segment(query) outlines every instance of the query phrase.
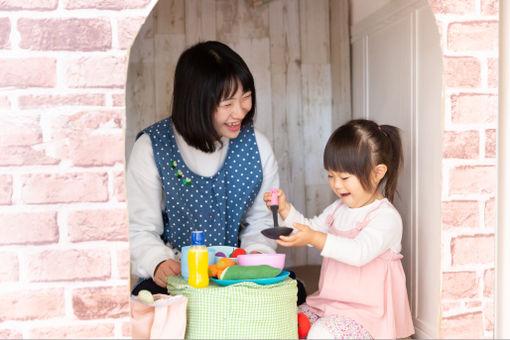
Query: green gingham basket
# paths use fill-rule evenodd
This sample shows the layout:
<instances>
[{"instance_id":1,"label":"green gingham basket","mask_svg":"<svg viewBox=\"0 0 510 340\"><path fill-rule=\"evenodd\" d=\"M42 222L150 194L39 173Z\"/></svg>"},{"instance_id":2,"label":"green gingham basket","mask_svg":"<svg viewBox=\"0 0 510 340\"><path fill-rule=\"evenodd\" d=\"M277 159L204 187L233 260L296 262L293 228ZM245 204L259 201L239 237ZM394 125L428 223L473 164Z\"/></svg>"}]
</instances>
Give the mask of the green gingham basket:
<instances>
[{"instance_id":1,"label":"green gingham basket","mask_svg":"<svg viewBox=\"0 0 510 340\"><path fill-rule=\"evenodd\" d=\"M252 282L244 282L224 287L217 285L211 281L209 287L199 289L189 286L185 280L180 276L167 277L168 291L171 295L183 295L188 298L187 315L186 339L297 339L297 288L296 281L288 278L279 283L268 285L259 285Z\"/></svg>"}]
</instances>

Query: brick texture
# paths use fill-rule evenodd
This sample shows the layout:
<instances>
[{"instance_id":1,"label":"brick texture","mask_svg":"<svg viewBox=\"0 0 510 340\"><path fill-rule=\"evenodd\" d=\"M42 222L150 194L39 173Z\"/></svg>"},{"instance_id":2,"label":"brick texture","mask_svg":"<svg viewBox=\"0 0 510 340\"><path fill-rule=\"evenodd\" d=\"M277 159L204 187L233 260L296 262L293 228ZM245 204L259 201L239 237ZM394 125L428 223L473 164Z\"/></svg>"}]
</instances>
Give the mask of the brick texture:
<instances>
[{"instance_id":1,"label":"brick texture","mask_svg":"<svg viewBox=\"0 0 510 340\"><path fill-rule=\"evenodd\" d=\"M499 1L497 0L481 0L481 13L484 15L492 16L496 16L498 15L499 7ZM505 0L500 0L503 1Z\"/></svg>"},{"instance_id":2,"label":"brick texture","mask_svg":"<svg viewBox=\"0 0 510 340\"><path fill-rule=\"evenodd\" d=\"M117 262L118 274L120 279L129 279L130 277L130 253L129 248L125 248L127 249L121 249L117 250Z\"/></svg>"},{"instance_id":3,"label":"brick texture","mask_svg":"<svg viewBox=\"0 0 510 340\"><path fill-rule=\"evenodd\" d=\"M100 318L114 318L127 317L129 314L129 297L130 293L128 287L123 286L121 287L95 287L74 289L72 293L72 304L74 313L78 319L86 320Z\"/></svg>"},{"instance_id":4,"label":"brick texture","mask_svg":"<svg viewBox=\"0 0 510 340\"><path fill-rule=\"evenodd\" d=\"M494 235L476 235L472 236L461 236L453 238L451 247L452 261L453 266L463 265L486 264L494 263L494 242L495 240Z\"/></svg>"},{"instance_id":5,"label":"brick texture","mask_svg":"<svg viewBox=\"0 0 510 340\"><path fill-rule=\"evenodd\" d=\"M47 155L44 149L36 149L35 147L27 146L11 146L9 147L0 147L0 166L43 165L52 165L57 164L61 161L59 159Z\"/></svg>"},{"instance_id":6,"label":"brick texture","mask_svg":"<svg viewBox=\"0 0 510 340\"><path fill-rule=\"evenodd\" d=\"M478 131L445 131L443 135L444 136L443 147L443 158L475 159L479 157L479 135Z\"/></svg>"},{"instance_id":7,"label":"brick texture","mask_svg":"<svg viewBox=\"0 0 510 340\"><path fill-rule=\"evenodd\" d=\"M103 135L85 134L79 135L75 135L73 136L59 147L57 152L61 158L70 159L73 165L86 167L91 166L106 166L124 162L124 136L120 134L112 135ZM104 148L107 144L108 148Z\"/></svg>"},{"instance_id":8,"label":"brick texture","mask_svg":"<svg viewBox=\"0 0 510 340\"><path fill-rule=\"evenodd\" d=\"M481 86L481 68L480 61L474 57L444 57L444 70L446 74L446 82L448 87L456 87L473 88Z\"/></svg>"},{"instance_id":9,"label":"brick texture","mask_svg":"<svg viewBox=\"0 0 510 340\"><path fill-rule=\"evenodd\" d=\"M128 237L128 230L127 213L126 209L113 209L111 210L83 210L70 212L67 218L69 238L70 242L82 242L98 240L113 241L118 240L127 241Z\"/></svg>"},{"instance_id":10,"label":"brick texture","mask_svg":"<svg viewBox=\"0 0 510 340\"><path fill-rule=\"evenodd\" d=\"M489 129L485 131L485 141L486 139L485 146L485 157L488 158L496 158L496 147L497 131L494 129Z\"/></svg>"},{"instance_id":11,"label":"brick texture","mask_svg":"<svg viewBox=\"0 0 510 340\"><path fill-rule=\"evenodd\" d=\"M71 325L67 324L60 327L47 327L35 328L30 330L30 338L35 339L82 339L105 338L114 338L114 323L102 323L92 325L88 324L84 325Z\"/></svg>"},{"instance_id":12,"label":"brick texture","mask_svg":"<svg viewBox=\"0 0 510 340\"><path fill-rule=\"evenodd\" d=\"M6 328L8 329L0 329L0 338L5 339L23 339L23 334L21 329L10 329Z\"/></svg>"},{"instance_id":13,"label":"brick texture","mask_svg":"<svg viewBox=\"0 0 510 340\"><path fill-rule=\"evenodd\" d=\"M15 253L11 252L0 252L0 262L2 265L0 268L0 282L15 282L19 280L19 262L18 257Z\"/></svg>"},{"instance_id":14,"label":"brick texture","mask_svg":"<svg viewBox=\"0 0 510 340\"><path fill-rule=\"evenodd\" d=\"M450 201L446 202L442 202L441 207L443 228L474 228L479 227L480 223L480 217L478 205L478 202L474 201Z\"/></svg>"},{"instance_id":15,"label":"brick texture","mask_svg":"<svg viewBox=\"0 0 510 340\"><path fill-rule=\"evenodd\" d=\"M9 18L0 18L0 48L3 49L8 48L10 45L10 41L9 39L11 31L11 26Z\"/></svg>"},{"instance_id":16,"label":"brick texture","mask_svg":"<svg viewBox=\"0 0 510 340\"><path fill-rule=\"evenodd\" d=\"M132 18L128 18L122 19L118 21L118 36L119 48L126 50L131 48L133 44L139 29L146 19L142 17L134 17Z\"/></svg>"},{"instance_id":17,"label":"brick texture","mask_svg":"<svg viewBox=\"0 0 510 340\"><path fill-rule=\"evenodd\" d=\"M442 293L441 295L442 299L453 299L472 298L477 297L479 289L479 280L477 276L476 272L449 272L443 273L442 288Z\"/></svg>"},{"instance_id":18,"label":"brick texture","mask_svg":"<svg viewBox=\"0 0 510 340\"><path fill-rule=\"evenodd\" d=\"M18 29L21 38L20 47L24 49L37 50L45 50L86 51L103 51L111 48L112 40L110 22L108 19L80 19L76 18L66 19L30 19L22 18L18 20Z\"/></svg>"},{"instance_id":19,"label":"brick texture","mask_svg":"<svg viewBox=\"0 0 510 340\"><path fill-rule=\"evenodd\" d=\"M111 0L107 1L101 0L64 0L65 5L64 5L66 9L94 9L111 10L134 9L139 8L143 8L150 3L150 0Z\"/></svg>"},{"instance_id":20,"label":"brick texture","mask_svg":"<svg viewBox=\"0 0 510 340\"><path fill-rule=\"evenodd\" d=\"M72 94L62 95L58 94L54 95L23 95L19 97L18 102L19 107L24 109L35 108L41 108L63 106L105 106L105 95L97 93L91 94L87 93L85 94Z\"/></svg>"},{"instance_id":21,"label":"brick texture","mask_svg":"<svg viewBox=\"0 0 510 340\"><path fill-rule=\"evenodd\" d=\"M124 57L108 56L92 56L88 57L82 57L65 62L65 81L66 85L72 88L123 88L125 85L126 75L126 65Z\"/></svg>"},{"instance_id":22,"label":"brick texture","mask_svg":"<svg viewBox=\"0 0 510 340\"><path fill-rule=\"evenodd\" d=\"M485 204L484 214L485 216L485 227L490 228L494 228L496 225L496 203L495 198L490 198L492 199L487 200Z\"/></svg>"},{"instance_id":23,"label":"brick texture","mask_svg":"<svg viewBox=\"0 0 510 340\"><path fill-rule=\"evenodd\" d=\"M443 14L471 14L475 13L476 9L476 4L475 0L466 0L462 1L454 0L428 0L429 3L434 13Z\"/></svg>"},{"instance_id":24,"label":"brick texture","mask_svg":"<svg viewBox=\"0 0 510 340\"><path fill-rule=\"evenodd\" d=\"M452 122L458 124L470 124L493 123L497 122L498 103L498 99L497 95L483 94L475 94L461 93L460 95L451 95L451 102Z\"/></svg>"},{"instance_id":25,"label":"brick texture","mask_svg":"<svg viewBox=\"0 0 510 340\"><path fill-rule=\"evenodd\" d=\"M0 305L5 306L9 306L9 308L0 308L0 322L11 320L18 321L23 321L41 319L48 319L61 317L65 316L64 289L35 289L33 290L25 290L13 292L8 292L2 291L0 294Z\"/></svg>"},{"instance_id":26,"label":"brick texture","mask_svg":"<svg viewBox=\"0 0 510 340\"><path fill-rule=\"evenodd\" d=\"M30 174L22 176L22 198L23 202L32 204L51 203L88 202L106 202L108 198L107 177L107 173L95 173L88 172L84 173L48 174Z\"/></svg>"},{"instance_id":27,"label":"brick texture","mask_svg":"<svg viewBox=\"0 0 510 340\"><path fill-rule=\"evenodd\" d=\"M495 21L470 21L472 22L460 23L453 23L448 26L447 41L447 48L453 51L486 51L497 50L498 44L498 23Z\"/></svg>"},{"instance_id":28,"label":"brick texture","mask_svg":"<svg viewBox=\"0 0 510 340\"><path fill-rule=\"evenodd\" d=\"M10 99L6 96L0 96L0 109L10 109L11 107L11 103Z\"/></svg>"},{"instance_id":29,"label":"brick texture","mask_svg":"<svg viewBox=\"0 0 510 340\"><path fill-rule=\"evenodd\" d=\"M113 95L112 96L113 106L122 107L123 107L126 105L125 102L125 95L123 94L115 94Z\"/></svg>"},{"instance_id":30,"label":"brick texture","mask_svg":"<svg viewBox=\"0 0 510 340\"><path fill-rule=\"evenodd\" d=\"M71 138L79 132L82 133L91 133L103 128L108 130L115 129L119 129L122 125L122 115L120 110L91 110L77 113L70 116L58 115L51 121L52 139L60 139Z\"/></svg>"},{"instance_id":31,"label":"brick texture","mask_svg":"<svg viewBox=\"0 0 510 340\"><path fill-rule=\"evenodd\" d=\"M38 87L44 87L42 88L53 87L56 85L56 61L54 58L40 57L33 57L31 58L16 58L10 59L0 58L0 73L3 77L0 77L0 87L10 87L10 86L19 88Z\"/></svg>"},{"instance_id":32,"label":"brick texture","mask_svg":"<svg viewBox=\"0 0 510 340\"><path fill-rule=\"evenodd\" d=\"M0 245L33 245L52 244L58 242L59 238L57 219L57 212L37 212L32 211L28 212L0 212L0 235L3 235L0 239Z\"/></svg>"},{"instance_id":33,"label":"brick texture","mask_svg":"<svg viewBox=\"0 0 510 340\"><path fill-rule=\"evenodd\" d=\"M113 338L115 334L115 327L113 323L100 323L102 324L88 325L66 325L62 327L47 327L35 328L30 330L30 339L86 339L109 338Z\"/></svg>"},{"instance_id":34,"label":"brick texture","mask_svg":"<svg viewBox=\"0 0 510 340\"><path fill-rule=\"evenodd\" d=\"M483 279L484 285L483 293L484 297L488 298L492 298L494 296L495 280L495 273L494 269L491 269L484 271Z\"/></svg>"},{"instance_id":35,"label":"brick texture","mask_svg":"<svg viewBox=\"0 0 510 340\"><path fill-rule=\"evenodd\" d=\"M0 175L0 205L7 205L11 204L12 200L12 195L13 191L12 184L12 176L8 175Z\"/></svg>"},{"instance_id":36,"label":"brick texture","mask_svg":"<svg viewBox=\"0 0 510 340\"><path fill-rule=\"evenodd\" d=\"M441 330L440 337L443 339L450 339L473 338L479 339L483 338L483 317L481 312L474 313L470 313L444 318L442 318L441 323Z\"/></svg>"},{"instance_id":37,"label":"brick texture","mask_svg":"<svg viewBox=\"0 0 510 340\"><path fill-rule=\"evenodd\" d=\"M496 88L498 85L498 59L492 58L488 58L488 86L490 88Z\"/></svg>"},{"instance_id":38,"label":"brick texture","mask_svg":"<svg viewBox=\"0 0 510 340\"><path fill-rule=\"evenodd\" d=\"M71 249L69 250L49 250L31 253L28 259L28 279L32 282L73 281L103 280L111 277L111 263L109 251L104 249Z\"/></svg>"},{"instance_id":39,"label":"brick texture","mask_svg":"<svg viewBox=\"0 0 510 340\"><path fill-rule=\"evenodd\" d=\"M125 202L126 200L125 176L124 172L115 172L113 182L114 180L114 196L118 202Z\"/></svg>"},{"instance_id":40,"label":"brick texture","mask_svg":"<svg viewBox=\"0 0 510 340\"><path fill-rule=\"evenodd\" d=\"M132 332L131 330L131 326L132 328L131 322L126 322L122 324L122 336L125 337L131 337Z\"/></svg>"},{"instance_id":41,"label":"brick texture","mask_svg":"<svg viewBox=\"0 0 510 340\"><path fill-rule=\"evenodd\" d=\"M0 3L0 10L26 10L43 11L52 10L56 9L58 4L58 0L32 0L28 1L10 0L2 0Z\"/></svg>"},{"instance_id":42,"label":"brick texture","mask_svg":"<svg viewBox=\"0 0 510 340\"><path fill-rule=\"evenodd\" d=\"M450 173L450 189L449 193L452 195L457 194L465 195L470 194L494 194L496 187L496 166L460 166L452 169Z\"/></svg>"},{"instance_id":43,"label":"brick texture","mask_svg":"<svg viewBox=\"0 0 510 340\"><path fill-rule=\"evenodd\" d=\"M483 310L484 322L484 327L485 331L493 333L494 329L494 320L495 316L494 309L494 302L490 301L485 303Z\"/></svg>"},{"instance_id":44,"label":"brick texture","mask_svg":"<svg viewBox=\"0 0 510 340\"><path fill-rule=\"evenodd\" d=\"M23 115L7 114L5 115L0 115L0 146L26 146L42 143L42 131L39 122L39 118L35 116Z\"/></svg>"}]
</instances>

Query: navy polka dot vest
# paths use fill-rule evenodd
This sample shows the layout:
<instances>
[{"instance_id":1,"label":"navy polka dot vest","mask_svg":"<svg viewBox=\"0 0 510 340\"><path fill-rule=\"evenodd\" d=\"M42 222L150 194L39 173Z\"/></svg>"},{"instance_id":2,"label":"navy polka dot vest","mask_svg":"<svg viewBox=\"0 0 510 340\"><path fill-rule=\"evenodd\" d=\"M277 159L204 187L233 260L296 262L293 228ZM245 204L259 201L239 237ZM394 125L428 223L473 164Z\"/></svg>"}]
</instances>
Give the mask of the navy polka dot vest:
<instances>
[{"instance_id":1,"label":"navy polka dot vest","mask_svg":"<svg viewBox=\"0 0 510 340\"><path fill-rule=\"evenodd\" d=\"M150 135L156 165L163 184L165 203L165 211L163 211L164 229L163 240L178 250L191 243L191 230L204 230L206 246L219 245L239 246L238 237L241 219L246 211L250 208L260 189L263 179L261 162L253 126L248 126L242 129L238 137L229 141L228 149L225 161L219 171L211 177L200 176L191 171L184 162L176 143L172 124L169 117L152 125L140 132L138 136L144 133Z\"/></svg>"}]
</instances>

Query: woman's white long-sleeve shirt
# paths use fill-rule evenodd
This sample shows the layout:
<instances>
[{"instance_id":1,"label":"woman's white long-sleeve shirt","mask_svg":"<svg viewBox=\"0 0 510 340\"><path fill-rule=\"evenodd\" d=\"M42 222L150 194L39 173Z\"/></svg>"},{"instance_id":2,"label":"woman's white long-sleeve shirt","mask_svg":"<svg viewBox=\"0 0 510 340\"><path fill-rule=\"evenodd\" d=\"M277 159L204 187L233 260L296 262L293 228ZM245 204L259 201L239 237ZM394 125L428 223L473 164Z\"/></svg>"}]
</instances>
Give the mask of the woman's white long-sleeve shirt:
<instances>
[{"instance_id":1,"label":"woman's white long-sleeve shirt","mask_svg":"<svg viewBox=\"0 0 510 340\"><path fill-rule=\"evenodd\" d=\"M292 206L288 215L282 224L291 227L296 223L304 224L313 229L328 234L321 255L354 266L361 266L369 262L389 249L395 253L399 253L401 249L402 228L402 219L398 212L385 197L383 200L377 200L368 205L358 208L350 208L344 204L334 213L340 201L336 201L329 206L319 215L310 219L306 218ZM359 233L356 237L352 239L335 235L328 233L329 226L327 222L328 215L333 214L334 226L337 230L346 231L355 228L357 222L361 222L368 213L375 208L384 201L380 208L373 212L370 216L370 221Z\"/></svg>"},{"instance_id":2,"label":"woman's white long-sleeve shirt","mask_svg":"<svg viewBox=\"0 0 510 340\"><path fill-rule=\"evenodd\" d=\"M128 164L126 176L127 194L129 217L131 264L133 274L144 278L153 277L155 268L159 263L168 259L178 260L177 252L164 244L161 238L164 229L162 213L165 207L165 202L162 183L155 163L151 141L148 135L144 134L138 138L133 147ZM263 199L263 193L279 187L278 167L271 145L264 135L255 130L255 136L260 154L263 173L263 179L262 184L253 204L243 217L242 222L246 227L240 233L241 247L248 252L257 251L264 253L275 253L276 243L262 235L260 231L267 228L272 227L272 216ZM199 175L209 177L217 173L223 164L228 150L228 139L222 139L223 146L212 153L206 153L188 145L174 128L177 145L184 161L190 170Z\"/></svg>"}]
</instances>

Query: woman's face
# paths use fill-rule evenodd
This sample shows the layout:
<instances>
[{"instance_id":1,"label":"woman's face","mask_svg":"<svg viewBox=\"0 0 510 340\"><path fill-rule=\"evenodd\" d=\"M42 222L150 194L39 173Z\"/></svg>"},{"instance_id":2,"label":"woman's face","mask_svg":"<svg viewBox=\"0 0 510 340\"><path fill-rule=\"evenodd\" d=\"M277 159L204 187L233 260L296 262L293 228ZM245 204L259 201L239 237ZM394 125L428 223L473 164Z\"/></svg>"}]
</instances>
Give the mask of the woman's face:
<instances>
[{"instance_id":1,"label":"woman's face","mask_svg":"<svg viewBox=\"0 0 510 340\"><path fill-rule=\"evenodd\" d=\"M243 89L239 84L237 92L232 95L231 97L222 99L213 115L213 124L216 131L220 137L225 137L230 139L234 139L239 135L241 127L241 122L252 107L252 100L251 91L245 93Z\"/></svg>"}]
</instances>

